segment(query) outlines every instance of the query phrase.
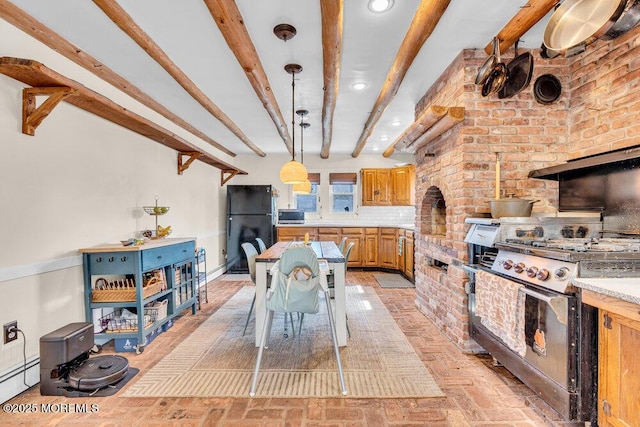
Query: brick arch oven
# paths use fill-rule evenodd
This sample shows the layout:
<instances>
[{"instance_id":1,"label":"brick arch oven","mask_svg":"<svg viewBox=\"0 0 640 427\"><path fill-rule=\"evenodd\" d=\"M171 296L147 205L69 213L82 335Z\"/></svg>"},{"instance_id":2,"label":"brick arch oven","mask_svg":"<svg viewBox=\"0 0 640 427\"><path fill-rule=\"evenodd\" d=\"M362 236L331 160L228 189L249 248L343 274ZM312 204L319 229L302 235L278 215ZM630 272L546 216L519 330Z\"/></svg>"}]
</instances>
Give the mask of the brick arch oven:
<instances>
[{"instance_id":1,"label":"brick arch oven","mask_svg":"<svg viewBox=\"0 0 640 427\"><path fill-rule=\"evenodd\" d=\"M419 220L420 233L427 235L446 235L446 201L440 189L436 186L431 186L427 191L421 205L420 212L420 222Z\"/></svg>"},{"instance_id":2,"label":"brick arch oven","mask_svg":"<svg viewBox=\"0 0 640 427\"><path fill-rule=\"evenodd\" d=\"M530 90L521 92L517 97L501 100L494 96L482 97L480 88L474 83L478 68L487 60L483 50L464 50L418 102L415 109L416 119L430 106L464 107L464 119L443 133L413 149L416 172L415 198L416 202L415 261L416 306L427 317L454 343L462 350L470 353L483 351L469 336L467 282L469 278L463 267L468 258L468 249L464 240L468 227L464 220L469 217L489 216L489 202L494 196L496 152L500 152L502 161L502 188L518 197L552 200L557 200L557 186L528 178L528 171L565 160L566 134L559 131L566 128L567 116L564 98L551 106L537 104ZM566 82L569 68L560 63L551 64L541 59L538 65L543 66L545 73L552 73ZM542 203L533 208L538 211L551 205Z\"/></svg>"},{"instance_id":3,"label":"brick arch oven","mask_svg":"<svg viewBox=\"0 0 640 427\"><path fill-rule=\"evenodd\" d=\"M468 277L462 268L466 258L466 247L459 243L464 237L464 224L455 223L462 217L456 214L461 208L463 201L457 188L449 188L444 178L447 174L434 165L434 159L421 164L417 163L416 176L424 177L416 183L417 217L415 235L415 258L416 306L431 320L463 351L473 353L483 350L468 335L468 299L465 287Z\"/></svg>"}]
</instances>

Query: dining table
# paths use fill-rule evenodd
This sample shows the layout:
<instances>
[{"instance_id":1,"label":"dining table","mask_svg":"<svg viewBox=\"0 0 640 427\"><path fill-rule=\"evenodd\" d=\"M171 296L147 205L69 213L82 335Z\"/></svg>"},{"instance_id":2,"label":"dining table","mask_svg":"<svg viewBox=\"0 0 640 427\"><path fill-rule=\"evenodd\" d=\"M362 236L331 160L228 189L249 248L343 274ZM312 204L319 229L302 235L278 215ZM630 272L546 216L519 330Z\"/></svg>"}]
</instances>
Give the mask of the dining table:
<instances>
[{"instance_id":1,"label":"dining table","mask_svg":"<svg viewBox=\"0 0 640 427\"><path fill-rule=\"evenodd\" d=\"M266 317L266 298L268 286L269 272L276 265L284 251L292 245L306 244L314 250L320 263L320 269L325 274L334 273L334 289L335 311L334 315L338 345L347 346L347 330L345 304L345 285L346 259L334 241L312 241L307 243L300 241L279 241L256 257L256 308L255 346L260 346L260 336Z\"/></svg>"}]
</instances>

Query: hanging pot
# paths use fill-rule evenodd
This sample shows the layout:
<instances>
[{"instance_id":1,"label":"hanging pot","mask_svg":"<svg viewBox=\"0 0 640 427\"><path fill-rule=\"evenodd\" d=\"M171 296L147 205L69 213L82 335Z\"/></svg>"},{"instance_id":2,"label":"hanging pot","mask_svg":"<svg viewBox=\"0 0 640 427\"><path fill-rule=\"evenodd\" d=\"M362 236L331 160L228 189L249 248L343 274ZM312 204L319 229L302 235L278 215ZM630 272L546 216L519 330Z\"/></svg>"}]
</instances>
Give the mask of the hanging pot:
<instances>
[{"instance_id":1,"label":"hanging pot","mask_svg":"<svg viewBox=\"0 0 640 427\"><path fill-rule=\"evenodd\" d=\"M486 81L490 74L493 67L498 61L496 54L499 48L499 45L497 37L494 37L492 43L492 54L486 59L484 63L481 67L476 77L475 84L478 85L482 85Z\"/></svg>"},{"instance_id":2,"label":"hanging pot","mask_svg":"<svg viewBox=\"0 0 640 427\"><path fill-rule=\"evenodd\" d=\"M568 57L584 52L587 46L606 33L620 17L628 0L565 0L553 13L544 31L543 42L547 49Z\"/></svg>"},{"instance_id":3,"label":"hanging pot","mask_svg":"<svg viewBox=\"0 0 640 427\"><path fill-rule=\"evenodd\" d=\"M640 0L627 0L624 10L619 18L609 29L603 37L603 39L608 40L614 39L627 32L640 23Z\"/></svg>"},{"instance_id":4,"label":"hanging pot","mask_svg":"<svg viewBox=\"0 0 640 427\"><path fill-rule=\"evenodd\" d=\"M492 218L511 217L530 217L532 209L534 203L540 201L538 200L531 201L510 196L505 198L490 200L491 214Z\"/></svg>"},{"instance_id":5,"label":"hanging pot","mask_svg":"<svg viewBox=\"0 0 640 427\"><path fill-rule=\"evenodd\" d=\"M590 43L607 33L620 17L625 9L628 0L565 0L553 13L545 29L543 43L547 50L569 57L583 52Z\"/></svg>"},{"instance_id":6,"label":"hanging pot","mask_svg":"<svg viewBox=\"0 0 640 427\"><path fill-rule=\"evenodd\" d=\"M499 46L496 51L496 58L497 62L493 66L487 79L483 84L482 91L482 96L487 96L492 93L495 93L501 90L505 85L509 75L509 71L506 65L501 60Z\"/></svg>"},{"instance_id":7,"label":"hanging pot","mask_svg":"<svg viewBox=\"0 0 640 427\"><path fill-rule=\"evenodd\" d=\"M512 97L527 87L530 83L533 70L533 56L528 52L518 55L518 45L519 41L516 41L515 46L515 55L513 60L507 65L508 71L508 78L503 88L499 92L498 96L500 99Z\"/></svg>"}]
</instances>

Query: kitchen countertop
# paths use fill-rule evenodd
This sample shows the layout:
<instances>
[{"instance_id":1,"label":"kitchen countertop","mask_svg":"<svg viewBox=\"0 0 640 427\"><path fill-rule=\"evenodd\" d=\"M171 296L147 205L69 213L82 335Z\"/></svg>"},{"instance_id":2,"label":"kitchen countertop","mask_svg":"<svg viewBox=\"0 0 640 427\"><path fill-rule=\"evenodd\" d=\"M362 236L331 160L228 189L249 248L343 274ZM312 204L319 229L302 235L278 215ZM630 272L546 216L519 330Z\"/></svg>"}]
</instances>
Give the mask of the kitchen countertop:
<instances>
[{"instance_id":1,"label":"kitchen countertop","mask_svg":"<svg viewBox=\"0 0 640 427\"><path fill-rule=\"evenodd\" d=\"M573 280L573 284L578 287L598 293L606 295L628 302L640 305L640 278L579 278Z\"/></svg>"},{"instance_id":2,"label":"kitchen countertop","mask_svg":"<svg viewBox=\"0 0 640 427\"><path fill-rule=\"evenodd\" d=\"M277 224L277 227L336 227L347 228L351 227L356 228L358 227L363 228L371 227L380 228L401 228L413 230L415 229L415 224L405 224L385 225L365 223L350 224L340 223L306 223L304 224Z\"/></svg>"}]
</instances>

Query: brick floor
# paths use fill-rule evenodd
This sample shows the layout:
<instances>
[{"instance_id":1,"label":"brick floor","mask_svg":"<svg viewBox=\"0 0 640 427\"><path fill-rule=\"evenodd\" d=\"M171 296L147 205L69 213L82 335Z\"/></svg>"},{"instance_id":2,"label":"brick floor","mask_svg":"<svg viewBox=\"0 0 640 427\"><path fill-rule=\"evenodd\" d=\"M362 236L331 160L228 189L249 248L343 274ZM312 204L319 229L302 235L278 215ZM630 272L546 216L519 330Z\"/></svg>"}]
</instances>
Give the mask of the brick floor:
<instances>
[{"instance_id":1,"label":"brick floor","mask_svg":"<svg viewBox=\"0 0 640 427\"><path fill-rule=\"evenodd\" d=\"M445 394L445 398L421 399L361 399L339 398L324 399L240 398L128 398L119 396L74 399L51 396L40 396L38 385L5 403L12 404L35 404L37 408L41 403L98 404L98 411L93 413L0 413L0 425L53 426L239 426L243 427L294 426L434 426L517 426L566 426L574 424L561 422L557 414L504 368L493 366L491 357L484 355L469 355L461 353L435 326L414 307L414 289L382 289L376 282L371 272L348 270L347 285L356 284L373 287ZM218 280L208 283L209 300L195 316L187 312L176 320L173 327L161 335L140 355L126 354L132 367L140 369L141 374L159 361L179 342L214 312L246 283ZM114 352L111 344L104 346L104 353ZM131 382L140 378L140 373Z\"/></svg>"}]
</instances>

